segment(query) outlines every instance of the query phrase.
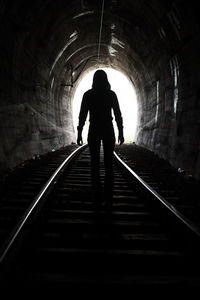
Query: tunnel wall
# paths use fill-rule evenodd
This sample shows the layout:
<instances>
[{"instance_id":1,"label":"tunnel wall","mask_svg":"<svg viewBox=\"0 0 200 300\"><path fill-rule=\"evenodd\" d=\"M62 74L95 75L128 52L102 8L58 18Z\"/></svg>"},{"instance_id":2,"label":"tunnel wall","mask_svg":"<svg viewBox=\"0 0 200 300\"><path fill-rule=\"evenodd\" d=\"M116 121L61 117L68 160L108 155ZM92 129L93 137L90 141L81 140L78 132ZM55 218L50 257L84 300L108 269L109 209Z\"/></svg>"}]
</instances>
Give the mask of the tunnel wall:
<instances>
[{"instance_id":1,"label":"tunnel wall","mask_svg":"<svg viewBox=\"0 0 200 300\"><path fill-rule=\"evenodd\" d=\"M26 77L28 85L24 83L23 87L10 86L5 97L5 104L1 102L0 109L1 116L0 121L0 125L1 145L0 149L1 163L1 169L11 168L19 164L23 161L29 159L33 156L42 154L59 149L74 141L74 133L72 116L71 101L69 101L69 92L66 88L61 91L59 86L57 88L55 80L51 87L38 85L37 82L41 83L40 73L39 75L38 73L34 83L30 72ZM29 64L25 64L28 73L32 66L29 69ZM16 92L15 96L10 95L10 91L12 94L14 89ZM13 99L11 104L10 101L6 101L6 98ZM16 78L16 80L21 80L21 78ZM6 68L10 68L9 64Z\"/></svg>"},{"instance_id":2,"label":"tunnel wall","mask_svg":"<svg viewBox=\"0 0 200 300\"><path fill-rule=\"evenodd\" d=\"M199 52L200 43L199 38L199 30L190 6L185 17L182 21L184 25L181 38L176 39L176 43L172 38L173 43L169 51L160 55L153 61L154 67L150 68L149 79L144 76L141 80L146 84L141 85L138 93L138 97L140 104L138 119L138 126L136 142L139 145L152 151L160 157L170 162L172 166L183 171L191 175L197 179L200 179L200 137L199 133L200 129L200 107L199 92L200 80L199 71L200 67Z\"/></svg>"},{"instance_id":3,"label":"tunnel wall","mask_svg":"<svg viewBox=\"0 0 200 300\"><path fill-rule=\"evenodd\" d=\"M52 61L48 62L48 55L49 49L44 39L39 37L45 29L44 25L45 21L45 14L43 19L36 19L37 10L33 11L31 5L29 9L20 10L20 2L18 7L11 6L12 9L6 19L2 18L0 49L0 60L1 64L0 79L0 134L1 138L0 151L0 169L2 172L18 165L24 161L30 159L34 156L56 150L74 141L74 132L72 118L71 101L69 101L70 88L60 86L61 81L56 74L49 75L49 71L51 67Z\"/></svg>"}]
</instances>

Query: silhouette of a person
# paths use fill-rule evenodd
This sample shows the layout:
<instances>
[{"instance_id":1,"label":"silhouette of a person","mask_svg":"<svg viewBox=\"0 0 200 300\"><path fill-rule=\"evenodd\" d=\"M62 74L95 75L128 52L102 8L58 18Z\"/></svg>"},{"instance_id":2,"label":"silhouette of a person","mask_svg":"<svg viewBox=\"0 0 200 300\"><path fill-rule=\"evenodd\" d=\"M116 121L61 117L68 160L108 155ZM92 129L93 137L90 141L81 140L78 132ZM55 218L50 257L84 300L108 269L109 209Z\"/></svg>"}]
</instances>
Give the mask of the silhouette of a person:
<instances>
[{"instance_id":1,"label":"silhouette of a person","mask_svg":"<svg viewBox=\"0 0 200 300\"><path fill-rule=\"evenodd\" d=\"M88 143L90 151L91 163L91 177L97 200L100 200L102 188L100 177L100 151L101 141L103 145L104 157L105 176L104 185L104 199L108 205L112 203L113 183L114 180L113 175L113 153L115 145L115 137L112 119L112 110L113 110L119 133L118 141L121 145L124 141L123 130L123 122L118 100L116 94L112 90L105 71L101 70L97 70L94 74L93 79L92 89L91 89L84 93L82 100L79 117L78 134L77 142L79 146L83 143L82 138L82 130L86 120L89 111L89 120L90 122L88 136Z\"/></svg>"}]
</instances>

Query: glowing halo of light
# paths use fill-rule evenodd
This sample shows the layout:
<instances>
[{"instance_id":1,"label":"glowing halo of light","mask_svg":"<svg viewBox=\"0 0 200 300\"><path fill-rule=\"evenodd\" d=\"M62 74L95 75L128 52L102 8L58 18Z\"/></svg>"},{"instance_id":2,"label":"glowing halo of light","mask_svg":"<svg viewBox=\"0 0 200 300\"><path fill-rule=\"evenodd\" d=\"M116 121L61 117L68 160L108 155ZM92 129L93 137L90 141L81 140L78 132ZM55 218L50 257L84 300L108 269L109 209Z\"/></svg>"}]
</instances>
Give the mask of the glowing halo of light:
<instances>
[{"instance_id":1,"label":"glowing halo of light","mask_svg":"<svg viewBox=\"0 0 200 300\"><path fill-rule=\"evenodd\" d=\"M119 103L122 114L124 127L124 134L125 142L128 143L133 142L135 138L135 134L137 121L137 100L136 93L134 89L133 85L124 74L114 69L110 68L101 68L107 73L108 79L111 85L111 89L115 92L118 98ZM75 132L78 125L78 118L83 94L89 89L91 89L92 85L93 76L96 69L95 70L88 72L83 78L79 84L75 92L73 102L73 120L74 124ZM85 142L87 141L87 137L89 122L88 116L83 130L83 141ZM116 139L118 138L118 132L115 121L113 116L113 123L115 131Z\"/></svg>"}]
</instances>

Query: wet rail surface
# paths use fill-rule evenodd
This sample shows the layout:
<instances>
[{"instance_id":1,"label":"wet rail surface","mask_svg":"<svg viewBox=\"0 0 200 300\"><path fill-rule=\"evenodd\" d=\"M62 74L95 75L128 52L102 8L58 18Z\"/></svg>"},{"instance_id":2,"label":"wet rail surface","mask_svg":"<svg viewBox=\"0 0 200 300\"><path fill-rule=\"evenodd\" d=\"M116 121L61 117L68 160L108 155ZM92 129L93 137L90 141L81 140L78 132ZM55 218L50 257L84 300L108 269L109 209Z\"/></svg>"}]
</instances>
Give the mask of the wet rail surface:
<instances>
[{"instance_id":1,"label":"wet rail surface","mask_svg":"<svg viewBox=\"0 0 200 300\"><path fill-rule=\"evenodd\" d=\"M115 286L192 286L200 284L200 276L198 252L199 242L198 229L181 219L182 215L167 209L165 203L161 203L138 179L134 179L128 170L116 159L114 170L115 179L112 208L108 210L103 204L100 208L97 204L93 194L90 176L89 151L87 147L76 159L71 161L58 179L54 180L52 190L46 197L44 204L33 217L17 240L2 260L1 265L1 282L6 287L15 287L26 286L27 288L72 287ZM104 178L103 155L101 151L101 177Z\"/></svg>"}]
</instances>

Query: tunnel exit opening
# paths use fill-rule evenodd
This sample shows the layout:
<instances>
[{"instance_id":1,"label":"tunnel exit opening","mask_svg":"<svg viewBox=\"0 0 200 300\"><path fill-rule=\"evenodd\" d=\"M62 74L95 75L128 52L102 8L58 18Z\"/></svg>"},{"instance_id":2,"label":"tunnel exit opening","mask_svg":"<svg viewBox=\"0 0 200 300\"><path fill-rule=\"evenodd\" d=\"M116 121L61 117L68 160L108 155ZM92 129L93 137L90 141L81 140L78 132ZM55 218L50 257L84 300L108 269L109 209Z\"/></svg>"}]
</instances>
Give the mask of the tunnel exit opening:
<instances>
[{"instance_id":1,"label":"tunnel exit opening","mask_svg":"<svg viewBox=\"0 0 200 300\"><path fill-rule=\"evenodd\" d=\"M108 79L111 85L111 89L115 92L118 98L119 103L123 118L124 132L125 143L130 143L134 142L135 138L137 119L137 99L135 90L132 83L129 80L124 74L114 69L110 68L101 68L107 73ZM73 119L75 131L78 125L78 119L82 98L83 94L89 89L91 89L92 85L93 76L96 69L95 70L88 72L83 78L79 84L75 92L73 102ZM89 124L89 119L88 116L83 130L83 142L86 143L87 141L87 135ZM116 139L118 139L118 132L115 120L113 119L113 123L115 131Z\"/></svg>"}]
</instances>

